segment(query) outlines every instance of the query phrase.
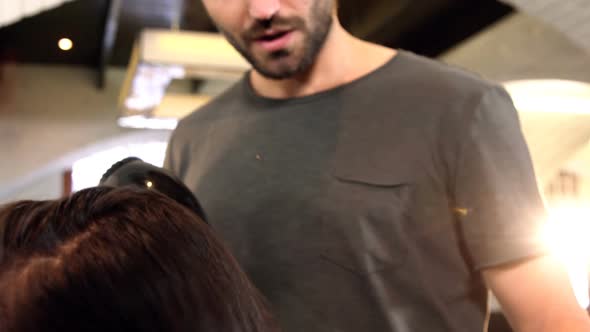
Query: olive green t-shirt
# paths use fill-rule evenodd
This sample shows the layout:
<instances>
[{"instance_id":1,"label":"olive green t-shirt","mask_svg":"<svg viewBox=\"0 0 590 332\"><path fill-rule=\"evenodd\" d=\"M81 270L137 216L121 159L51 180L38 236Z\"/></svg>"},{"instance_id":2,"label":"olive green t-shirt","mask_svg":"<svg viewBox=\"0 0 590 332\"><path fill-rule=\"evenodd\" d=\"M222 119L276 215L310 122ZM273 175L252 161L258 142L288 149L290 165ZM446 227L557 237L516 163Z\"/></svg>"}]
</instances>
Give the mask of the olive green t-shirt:
<instances>
[{"instance_id":1,"label":"olive green t-shirt","mask_svg":"<svg viewBox=\"0 0 590 332\"><path fill-rule=\"evenodd\" d=\"M534 257L544 252L537 235L544 211L528 151L513 104L503 89L458 69L402 51L388 63L356 81L306 97L277 100L257 96L246 77L203 108L182 120L171 139L165 164L195 192L216 231L225 240L250 278L269 300L282 327L288 332L385 331L408 332L481 331L487 315L487 291L481 276L481 269Z\"/></svg>"}]
</instances>

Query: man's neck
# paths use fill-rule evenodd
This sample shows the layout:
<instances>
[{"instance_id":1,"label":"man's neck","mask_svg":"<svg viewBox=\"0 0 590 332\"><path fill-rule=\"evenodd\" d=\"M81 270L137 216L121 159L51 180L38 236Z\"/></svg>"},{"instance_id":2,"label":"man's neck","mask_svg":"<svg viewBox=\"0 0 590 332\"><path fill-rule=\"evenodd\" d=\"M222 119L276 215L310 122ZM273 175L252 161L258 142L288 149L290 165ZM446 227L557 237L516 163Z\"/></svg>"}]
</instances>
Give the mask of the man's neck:
<instances>
[{"instance_id":1,"label":"man's neck","mask_svg":"<svg viewBox=\"0 0 590 332\"><path fill-rule=\"evenodd\" d=\"M266 78L255 70L251 71L250 80L255 92L264 97L281 99L306 96L337 87L355 80L365 75L381 66L396 55L396 51L378 45L367 43L352 36L345 31L336 19L322 49L318 54L314 63L308 70L287 79L277 80Z\"/></svg>"}]
</instances>

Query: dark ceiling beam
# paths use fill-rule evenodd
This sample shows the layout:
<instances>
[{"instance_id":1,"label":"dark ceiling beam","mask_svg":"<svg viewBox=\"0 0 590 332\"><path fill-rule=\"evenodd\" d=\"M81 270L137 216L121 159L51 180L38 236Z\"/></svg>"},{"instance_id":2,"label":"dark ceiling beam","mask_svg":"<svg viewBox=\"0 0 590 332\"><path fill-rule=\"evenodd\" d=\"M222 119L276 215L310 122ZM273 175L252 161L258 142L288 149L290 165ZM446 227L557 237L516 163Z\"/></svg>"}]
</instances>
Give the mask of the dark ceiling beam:
<instances>
[{"instance_id":1,"label":"dark ceiling beam","mask_svg":"<svg viewBox=\"0 0 590 332\"><path fill-rule=\"evenodd\" d=\"M431 57L436 57L455 46L513 12L513 8L495 0L454 0L442 10L432 15L425 21L418 24L415 19L413 25L409 25L410 29L401 29L391 25L384 28L380 33L384 36L389 35L390 41L383 43L387 46L405 49Z\"/></svg>"},{"instance_id":2,"label":"dark ceiling beam","mask_svg":"<svg viewBox=\"0 0 590 332\"><path fill-rule=\"evenodd\" d=\"M100 89L104 89L106 84L106 72L112 55L117 33L119 22L119 18L121 11L122 0L108 0L108 5L106 9L102 39L102 41L99 58L97 87Z\"/></svg>"},{"instance_id":3,"label":"dark ceiling beam","mask_svg":"<svg viewBox=\"0 0 590 332\"><path fill-rule=\"evenodd\" d=\"M368 39L393 19L401 16L406 8L410 5L407 0L398 0L396 1L386 0L380 1L372 1L371 6L365 5L362 11L362 20L351 20L351 22L347 24L347 30L357 37L364 39ZM352 12L356 12L358 18L358 11L355 10Z\"/></svg>"},{"instance_id":4,"label":"dark ceiling beam","mask_svg":"<svg viewBox=\"0 0 590 332\"><path fill-rule=\"evenodd\" d=\"M365 39L388 46L392 46L390 42L409 37L412 38L413 32L416 28L426 24L437 17L440 13L450 10L448 9L461 0L429 0L425 1L403 0L396 0L396 12L389 11L389 16L383 16L383 19L373 24L372 29L366 31ZM385 3L389 2L385 0L380 0ZM470 2L475 0L466 0ZM385 14L387 11L382 10ZM370 18L369 15L364 17Z\"/></svg>"}]
</instances>

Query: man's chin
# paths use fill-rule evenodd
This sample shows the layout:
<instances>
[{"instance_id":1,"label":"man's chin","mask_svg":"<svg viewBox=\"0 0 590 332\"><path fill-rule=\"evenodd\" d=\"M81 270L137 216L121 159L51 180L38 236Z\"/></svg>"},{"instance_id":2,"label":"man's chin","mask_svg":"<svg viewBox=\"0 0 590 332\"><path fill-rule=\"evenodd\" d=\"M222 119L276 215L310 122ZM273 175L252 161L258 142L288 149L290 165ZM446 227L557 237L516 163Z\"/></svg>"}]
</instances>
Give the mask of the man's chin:
<instances>
[{"instance_id":1,"label":"man's chin","mask_svg":"<svg viewBox=\"0 0 590 332\"><path fill-rule=\"evenodd\" d=\"M258 73L267 78L277 80L290 78L297 74L301 71L300 65L298 63L294 63L296 64L283 62L281 63L277 63L265 65L258 64L254 65L254 68Z\"/></svg>"},{"instance_id":2,"label":"man's chin","mask_svg":"<svg viewBox=\"0 0 590 332\"><path fill-rule=\"evenodd\" d=\"M270 79L277 80L281 80L290 78L297 74L297 70L287 69L274 70L263 68L255 68L258 73L264 77Z\"/></svg>"}]
</instances>

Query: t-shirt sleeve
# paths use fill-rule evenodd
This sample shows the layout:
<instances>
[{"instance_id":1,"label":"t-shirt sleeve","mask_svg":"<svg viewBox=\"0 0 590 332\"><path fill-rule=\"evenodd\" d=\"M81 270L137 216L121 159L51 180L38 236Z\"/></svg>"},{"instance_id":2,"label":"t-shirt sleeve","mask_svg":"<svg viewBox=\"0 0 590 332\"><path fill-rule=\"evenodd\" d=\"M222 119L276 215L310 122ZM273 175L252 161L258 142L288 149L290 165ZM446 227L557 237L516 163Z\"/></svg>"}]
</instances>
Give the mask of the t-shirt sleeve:
<instances>
[{"instance_id":1,"label":"t-shirt sleeve","mask_svg":"<svg viewBox=\"0 0 590 332\"><path fill-rule=\"evenodd\" d=\"M181 136L179 132L180 130L178 127L172 134L169 139L164 160L163 167L171 172L178 177L182 176L181 171L182 173L183 156L182 152L183 148L183 144L180 140Z\"/></svg>"},{"instance_id":2,"label":"t-shirt sleeve","mask_svg":"<svg viewBox=\"0 0 590 332\"><path fill-rule=\"evenodd\" d=\"M163 165L164 168L173 172L174 172L174 168L173 166L174 164L172 148L173 150L173 141L174 135L171 135L170 140L169 138L168 144L166 150L165 157Z\"/></svg>"},{"instance_id":3,"label":"t-shirt sleeve","mask_svg":"<svg viewBox=\"0 0 590 332\"><path fill-rule=\"evenodd\" d=\"M522 133L517 113L509 96L504 89L495 86L484 94L468 126L460 136L460 148L454 180L454 194L460 221L459 227L475 268L480 269L515 262L544 254L546 250L540 236L541 228L545 220L545 207L538 188L529 151Z\"/></svg>"}]
</instances>

